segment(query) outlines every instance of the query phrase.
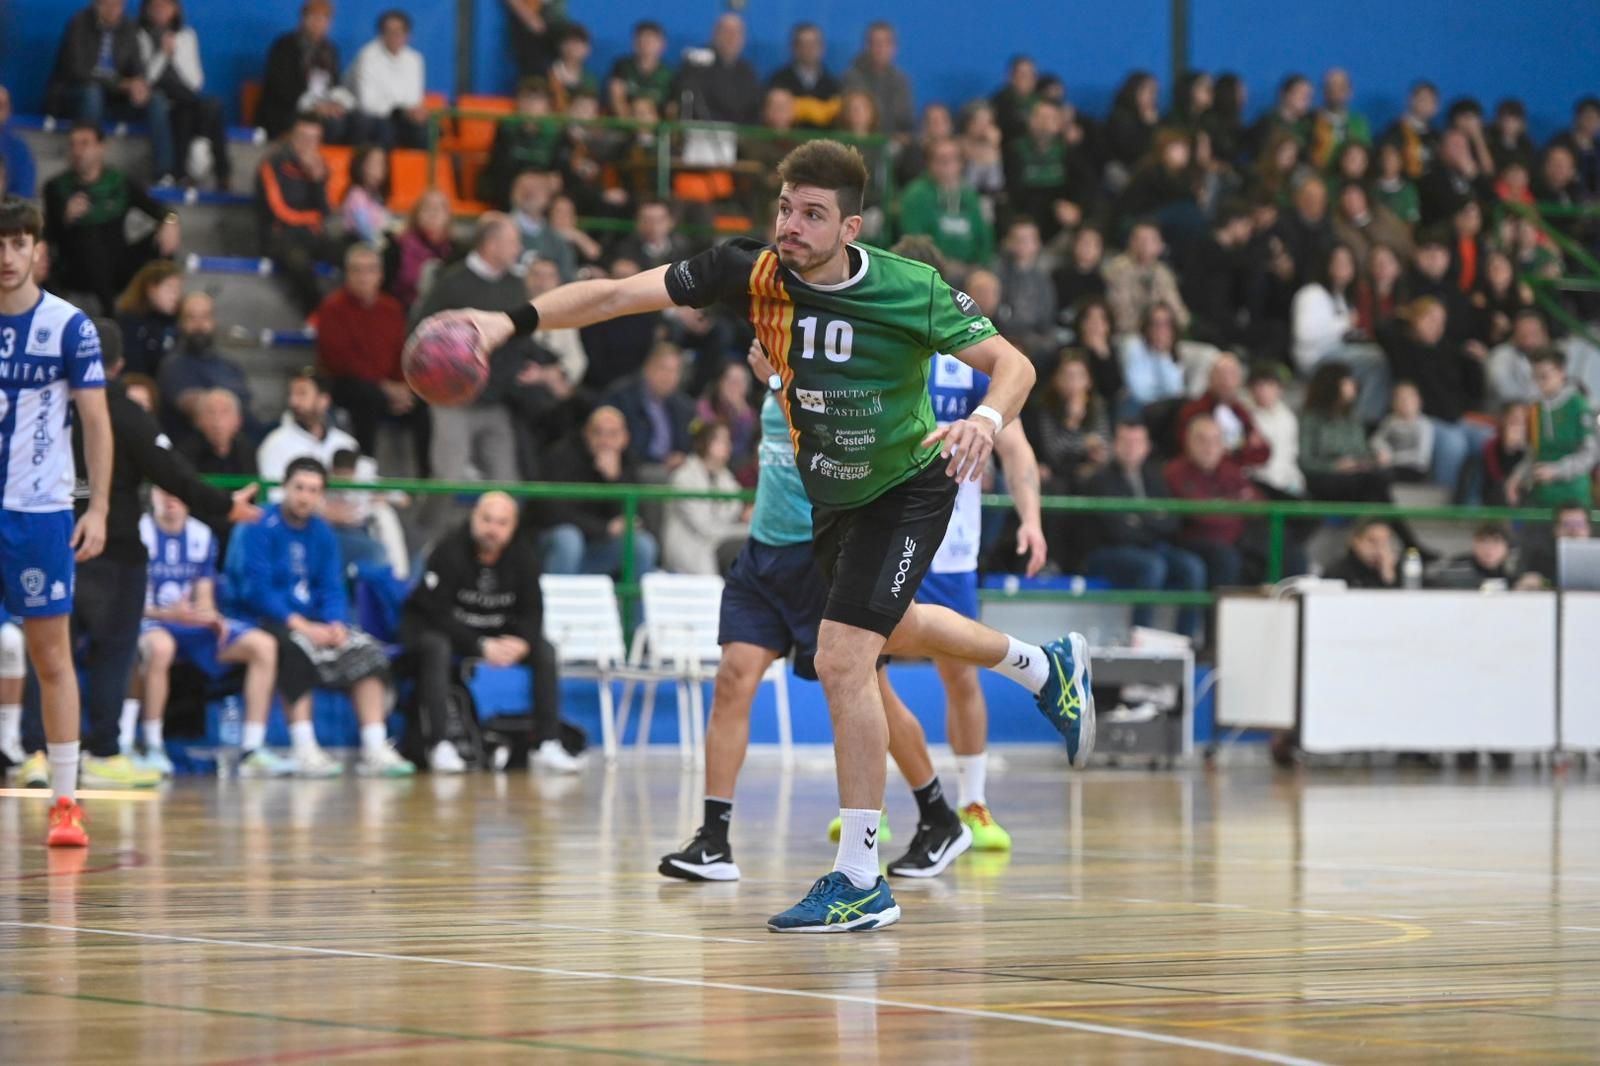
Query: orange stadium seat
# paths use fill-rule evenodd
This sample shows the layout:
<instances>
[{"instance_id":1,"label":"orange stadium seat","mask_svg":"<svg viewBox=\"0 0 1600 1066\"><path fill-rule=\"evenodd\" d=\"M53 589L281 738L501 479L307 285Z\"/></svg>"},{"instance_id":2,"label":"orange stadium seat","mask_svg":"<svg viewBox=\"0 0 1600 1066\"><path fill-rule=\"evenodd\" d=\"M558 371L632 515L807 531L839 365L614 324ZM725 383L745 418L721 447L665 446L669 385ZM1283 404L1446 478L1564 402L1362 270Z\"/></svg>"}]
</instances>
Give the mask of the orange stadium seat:
<instances>
[{"instance_id":1,"label":"orange stadium seat","mask_svg":"<svg viewBox=\"0 0 1600 1066\"><path fill-rule=\"evenodd\" d=\"M498 118L479 116L458 116L455 122L455 136L452 146L455 150L470 152L487 152L492 148ZM491 113L496 116L513 114L516 102L510 97L466 94L457 100L457 110L465 112Z\"/></svg>"},{"instance_id":2,"label":"orange stadium seat","mask_svg":"<svg viewBox=\"0 0 1600 1066\"><path fill-rule=\"evenodd\" d=\"M321 145L320 152L329 169L329 176L326 185L327 198L330 208L337 208L341 205L350 184L349 177L350 165L355 150L350 146L330 145Z\"/></svg>"},{"instance_id":3,"label":"orange stadium seat","mask_svg":"<svg viewBox=\"0 0 1600 1066\"><path fill-rule=\"evenodd\" d=\"M240 86L240 106L242 119L245 126L253 126L255 122L255 116L262 90L261 83L253 81L243 81Z\"/></svg>"}]
</instances>

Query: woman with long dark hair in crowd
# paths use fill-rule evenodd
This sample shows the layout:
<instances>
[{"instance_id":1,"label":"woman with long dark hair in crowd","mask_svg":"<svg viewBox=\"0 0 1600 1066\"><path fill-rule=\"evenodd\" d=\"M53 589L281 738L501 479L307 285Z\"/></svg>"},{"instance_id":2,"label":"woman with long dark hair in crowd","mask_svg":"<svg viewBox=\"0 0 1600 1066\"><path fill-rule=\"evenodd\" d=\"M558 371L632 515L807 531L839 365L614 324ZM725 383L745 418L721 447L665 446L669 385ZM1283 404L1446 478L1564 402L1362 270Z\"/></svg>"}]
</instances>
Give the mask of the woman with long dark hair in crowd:
<instances>
[{"instance_id":1,"label":"woman with long dark hair in crowd","mask_svg":"<svg viewBox=\"0 0 1600 1066\"><path fill-rule=\"evenodd\" d=\"M1121 166L1125 175L1148 154L1160 120L1159 103L1159 82L1149 71L1132 72L1124 81L1115 96L1106 127L1107 148L1110 161Z\"/></svg>"},{"instance_id":2,"label":"woman with long dark hair in crowd","mask_svg":"<svg viewBox=\"0 0 1600 1066\"><path fill-rule=\"evenodd\" d=\"M117 301L117 320L121 330L126 371L156 377L162 361L176 346L178 338L178 312L183 296L183 268L172 260L151 261L138 271Z\"/></svg>"},{"instance_id":3,"label":"woman with long dark hair in crowd","mask_svg":"<svg viewBox=\"0 0 1600 1066\"><path fill-rule=\"evenodd\" d=\"M1076 492L1099 465L1105 461L1110 434L1110 422L1105 405L1095 392L1087 358L1081 353L1069 350L1063 352L1049 379L1024 415L1024 428L1038 459L1041 479L1047 493L1068 494Z\"/></svg>"},{"instance_id":4,"label":"woman with long dark hair in crowd","mask_svg":"<svg viewBox=\"0 0 1600 1066\"><path fill-rule=\"evenodd\" d=\"M717 375L710 378L697 404L696 418L703 423L717 423L728 428L730 443L729 467L742 486L754 487L757 471L755 460L759 434L758 415L750 400L752 376L746 363L736 360L728 360Z\"/></svg>"}]
</instances>

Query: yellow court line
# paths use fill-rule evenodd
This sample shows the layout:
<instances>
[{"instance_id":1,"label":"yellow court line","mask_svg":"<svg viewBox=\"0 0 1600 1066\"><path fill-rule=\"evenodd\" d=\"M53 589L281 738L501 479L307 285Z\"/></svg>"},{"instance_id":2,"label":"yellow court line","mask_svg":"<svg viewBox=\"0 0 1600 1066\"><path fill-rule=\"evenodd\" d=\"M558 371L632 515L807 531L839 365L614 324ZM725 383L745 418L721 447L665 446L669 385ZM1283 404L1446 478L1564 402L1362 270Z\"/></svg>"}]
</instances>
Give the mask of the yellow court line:
<instances>
[{"instance_id":1,"label":"yellow court line","mask_svg":"<svg viewBox=\"0 0 1600 1066\"><path fill-rule=\"evenodd\" d=\"M1397 920L1330 913L1311 915L1293 912L1245 907L1225 913L1267 915L1297 918L1325 918L1337 921L1370 925L1399 930L1398 935L1350 944L1332 944L1245 949L1190 950L1078 956L1075 961L1098 963L1139 962L1190 958L1225 959L1369 950L1398 946L1432 937L1432 931L1424 926ZM1157 905L1171 907L1171 902L1153 901ZM1206 914L1218 913L1207 909Z\"/></svg>"},{"instance_id":2,"label":"yellow court line","mask_svg":"<svg viewBox=\"0 0 1600 1066\"><path fill-rule=\"evenodd\" d=\"M157 789L119 790L108 790L80 789L75 794L78 799L99 800L152 801L161 798L162 792ZM0 788L0 797L33 798L48 801L52 798L52 792L46 788L9 788Z\"/></svg>"}]
</instances>

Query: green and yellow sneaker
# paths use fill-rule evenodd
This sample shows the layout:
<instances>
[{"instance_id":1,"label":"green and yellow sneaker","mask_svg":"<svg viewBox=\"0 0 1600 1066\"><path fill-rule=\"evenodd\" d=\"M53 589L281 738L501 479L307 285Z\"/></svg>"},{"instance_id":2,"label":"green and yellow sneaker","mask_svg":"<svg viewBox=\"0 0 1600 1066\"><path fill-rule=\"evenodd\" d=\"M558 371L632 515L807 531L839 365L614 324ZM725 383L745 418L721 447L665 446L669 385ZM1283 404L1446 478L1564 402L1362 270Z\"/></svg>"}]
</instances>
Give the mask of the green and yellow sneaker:
<instances>
[{"instance_id":1,"label":"green and yellow sneaker","mask_svg":"<svg viewBox=\"0 0 1600 1066\"><path fill-rule=\"evenodd\" d=\"M157 771L139 767L125 755L120 754L107 757L99 757L85 754L81 761L80 784L87 788L153 788L161 785L162 775Z\"/></svg>"},{"instance_id":2,"label":"green and yellow sneaker","mask_svg":"<svg viewBox=\"0 0 1600 1066\"><path fill-rule=\"evenodd\" d=\"M991 812L983 803L971 803L960 810L960 819L972 832L972 849L979 851L1009 851L1012 847L1010 834L995 821Z\"/></svg>"},{"instance_id":3,"label":"green and yellow sneaker","mask_svg":"<svg viewBox=\"0 0 1600 1066\"><path fill-rule=\"evenodd\" d=\"M1074 767L1084 766L1093 750L1095 735L1095 709L1090 658L1087 643L1081 634L1073 632L1064 638L1045 645L1044 650L1049 660L1049 676L1044 687L1036 696L1037 708L1065 740L1069 764Z\"/></svg>"}]
</instances>

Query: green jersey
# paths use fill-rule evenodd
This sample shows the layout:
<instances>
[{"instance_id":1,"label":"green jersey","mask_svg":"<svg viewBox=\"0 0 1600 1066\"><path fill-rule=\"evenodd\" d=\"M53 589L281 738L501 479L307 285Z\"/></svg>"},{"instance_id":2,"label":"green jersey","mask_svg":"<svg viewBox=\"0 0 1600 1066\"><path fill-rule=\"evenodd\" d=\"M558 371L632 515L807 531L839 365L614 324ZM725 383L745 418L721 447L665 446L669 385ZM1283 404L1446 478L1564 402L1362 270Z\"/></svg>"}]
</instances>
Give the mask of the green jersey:
<instances>
[{"instance_id":1,"label":"green jersey","mask_svg":"<svg viewBox=\"0 0 1600 1066\"><path fill-rule=\"evenodd\" d=\"M998 333L969 296L950 288L932 267L863 245L850 245L847 279L834 285L809 285L782 265L774 248L749 238L736 238L671 267L665 279L673 302L702 308L720 303L747 317L783 382L780 395L800 476L813 504L831 508L858 508L920 472L936 458L939 449L920 444L937 426L927 388L932 354L957 352Z\"/></svg>"}]
</instances>

